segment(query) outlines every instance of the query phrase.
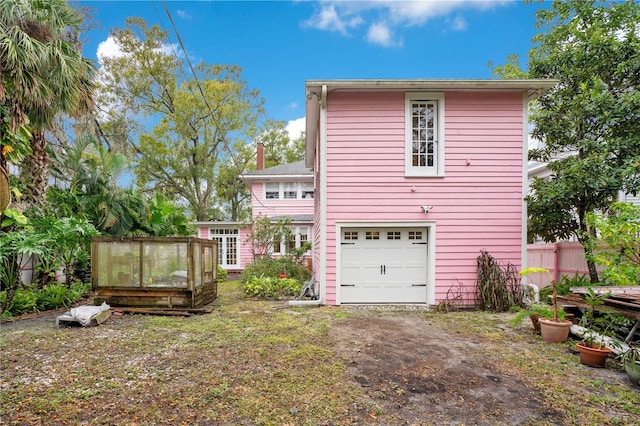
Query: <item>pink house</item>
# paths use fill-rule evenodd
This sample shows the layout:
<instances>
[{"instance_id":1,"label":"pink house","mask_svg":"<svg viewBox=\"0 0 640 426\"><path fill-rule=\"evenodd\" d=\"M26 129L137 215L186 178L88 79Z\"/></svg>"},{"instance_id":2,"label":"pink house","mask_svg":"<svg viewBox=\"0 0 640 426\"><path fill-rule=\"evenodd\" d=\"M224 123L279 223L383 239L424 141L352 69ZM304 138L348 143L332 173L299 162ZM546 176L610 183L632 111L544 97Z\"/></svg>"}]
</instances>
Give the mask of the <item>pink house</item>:
<instances>
[{"instance_id":1,"label":"pink house","mask_svg":"<svg viewBox=\"0 0 640 426\"><path fill-rule=\"evenodd\" d=\"M257 152L257 170L240 176L251 190L252 217L266 216L274 221L280 218L288 218L291 222L291 226L295 240L281 243L274 255L285 254L292 246L299 247L311 238L313 226L314 192L312 171L301 161L264 169L264 159L262 145L258 143ZM199 238L218 240L219 246L219 264L229 272L241 272L253 259L250 246L246 242L249 231L247 224L235 222L205 221L196 223Z\"/></svg>"},{"instance_id":2,"label":"pink house","mask_svg":"<svg viewBox=\"0 0 640 426\"><path fill-rule=\"evenodd\" d=\"M313 271L319 287L320 302L330 305L357 303L402 303L434 305L445 299L450 288L460 292L471 303L476 277L476 259L483 248L496 258L523 267L526 263L526 213L523 198L526 190L528 103L543 91L554 86L556 81L538 80L318 80L306 82L306 166L312 168L315 187L313 237Z\"/></svg>"}]
</instances>

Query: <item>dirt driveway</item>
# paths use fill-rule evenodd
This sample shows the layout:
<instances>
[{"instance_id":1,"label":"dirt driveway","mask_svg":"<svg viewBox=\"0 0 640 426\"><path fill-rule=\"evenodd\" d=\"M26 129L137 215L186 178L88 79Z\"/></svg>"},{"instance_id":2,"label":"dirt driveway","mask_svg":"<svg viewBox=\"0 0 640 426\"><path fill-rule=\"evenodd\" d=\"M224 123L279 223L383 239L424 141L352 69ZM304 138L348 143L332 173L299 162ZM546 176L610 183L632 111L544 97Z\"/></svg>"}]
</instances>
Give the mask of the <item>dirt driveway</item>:
<instances>
[{"instance_id":1,"label":"dirt driveway","mask_svg":"<svg viewBox=\"0 0 640 426\"><path fill-rule=\"evenodd\" d=\"M592 369L578 363L570 342L565 345L546 345L525 325L514 327L509 324L510 314L458 313L443 314L405 308L324 308L296 309L277 307L268 302L242 302L224 307L220 312L183 319L125 315L113 317L98 327L81 330L55 329L53 315L0 325L0 366L0 425L86 424L285 425L542 425L604 424L637 425L640 418L640 388L629 383L625 374L612 359L605 369ZM73 351L91 347L89 359L69 357ZM202 365L216 365L216 370L202 370ZM335 373L335 381L328 380L327 371ZM66 386L64 398L60 396L59 387ZM302 393L315 396L308 402ZM314 339L320 347L309 344Z\"/></svg>"},{"instance_id":2,"label":"dirt driveway","mask_svg":"<svg viewBox=\"0 0 640 426\"><path fill-rule=\"evenodd\" d=\"M389 414L401 423L410 424L458 425L491 424L541 424L544 420L559 424L564 423L560 412L546 406L538 391L522 381L518 376L506 371L490 353L491 349L486 342L466 337L458 337L448 333L436 324L415 314L397 314L380 317L366 317L344 322L332 329L340 350L348 359L349 373L362 387L367 395L380 406L383 412Z\"/></svg>"}]
</instances>

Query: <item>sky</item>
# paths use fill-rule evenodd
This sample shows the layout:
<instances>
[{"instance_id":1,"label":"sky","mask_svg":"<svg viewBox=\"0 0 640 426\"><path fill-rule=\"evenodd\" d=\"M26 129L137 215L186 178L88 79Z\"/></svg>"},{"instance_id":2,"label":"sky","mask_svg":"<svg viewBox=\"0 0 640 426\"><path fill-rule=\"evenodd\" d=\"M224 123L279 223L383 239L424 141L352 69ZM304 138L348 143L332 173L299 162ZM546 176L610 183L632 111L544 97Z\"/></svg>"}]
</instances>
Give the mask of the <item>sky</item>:
<instances>
[{"instance_id":1,"label":"sky","mask_svg":"<svg viewBox=\"0 0 640 426\"><path fill-rule=\"evenodd\" d=\"M531 39L538 31L535 27L535 11L550 5L546 3L524 4L519 0L330 1L227 1L127 0L113 1L81 0L80 4L89 6L98 27L85 33L84 56L99 61L99 56L115 54L117 47L109 39L109 29L125 26L125 19L130 16L140 17L170 32L170 43L178 46L178 39L165 9L169 11L192 64L234 64L241 67L243 78L250 89L257 89L265 100L265 108L269 118L286 121L293 138L304 128L305 81L336 79L450 79L475 79L492 78L488 63L504 64L508 55L517 53L526 67L526 55L533 45Z\"/></svg>"}]
</instances>

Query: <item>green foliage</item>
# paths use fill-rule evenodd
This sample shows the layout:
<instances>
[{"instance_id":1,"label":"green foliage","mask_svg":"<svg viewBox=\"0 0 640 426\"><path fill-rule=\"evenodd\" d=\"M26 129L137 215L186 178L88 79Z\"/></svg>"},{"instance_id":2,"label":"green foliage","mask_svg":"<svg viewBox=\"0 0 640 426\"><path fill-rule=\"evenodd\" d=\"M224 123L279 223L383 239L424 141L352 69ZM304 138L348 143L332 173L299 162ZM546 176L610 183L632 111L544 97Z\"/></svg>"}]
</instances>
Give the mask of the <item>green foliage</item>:
<instances>
[{"instance_id":1,"label":"green foliage","mask_svg":"<svg viewBox=\"0 0 640 426\"><path fill-rule=\"evenodd\" d=\"M186 73L187 68L181 56L166 51L163 46L170 44L169 33L156 25L150 26L141 18L127 18L126 27L112 29L111 36L122 52L121 56L103 58L103 98L119 100L108 116L120 120L124 117L136 117L138 113L152 118L153 127L142 131L139 138L131 138L130 148L134 152L137 165L135 172L138 185L152 191L163 191L170 197L180 198L186 202L192 215L198 220L208 220L215 214L216 188L219 167L236 141L252 140L257 135L257 124L263 117L263 101L256 90L250 90L242 77L241 70L238 66L198 64L193 67L197 79Z\"/></svg>"},{"instance_id":2,"label":"green foliage","mask_svg":"<svg viewBox=\"0 0 640 426\"><path fill-rule=\"evenodd\" d=\"M496 260L483 249L480 256L477 259L476 304L479 309L497 312L504 312L509 310L514 307L524 307L524 294L520 279L515 267L509 263L505 265Z\"/></svg>"},{"instance_id":3,"label":"green foliage","mask_svg":"<svg viewBox=\"0 0 640 426\"><path fill-rule=\"evenodd\" d=\"M250 231L245 241L250 247L254 262L261 259L270 257L272 253L277 252L276 247L280 245L282 241L288 241L292 238L291 220L286 218L280 218L273 223L270 218L265 216L258 216L253 218L250 224Z\"/></svg>"},{"instance_id":4,"label":"green foliage","mask_svg":"<svg viewBox=\"0 0 640 426\"><path fill-rule=\"evenodd\" d=\"M59 283L49 284L36 293L37 299L37 306L39 311L54 310L69 306L72 302L71 293L66 285Z\"/></svg>"},{"instance_id":5,"label":"green foliage","mask_svg":"<svg viewBox=\"0 0 640 426\"><path fill-rule=\"evenodd\" d=\"M606 214L593 213L587 216L587 221L598 230L598 239L594 244L598 244L598 248L593 250L595 263L606 266L601 275L603 279L608 285L620 286L640 285L640 237L640 207L627 203L614 203Z\"/></svg>"},{"instance_id":6,"label":"green foliage","mask_svg":"<svg viewBox=\"0 0 640 426\"><path fill-rule=\"evenodd\" d=\"M589 278L585 275L581 275L576 272L574 276L570 277L566 275L561 277L561 278L556 284L556 289L557 295L563 296L571 293L570 288L573 287L585 287L591 285ZM540 300L550 300L552 293L552 286L546 286L540 290L539 294Z\"/></svg>"},{"instance_id":7,"label":"green foliage","mask_svg":"<svg viewBox=\"0 0 640 426\"><path fill-rule=\"evenodd\" d=\"M530 160L545 162L552 173L549 179L535 178L528 197L529 233L550 242L575 236L586 248L585 253L592 284L599 281L598 273L590 253L596 231L585 220L589 212L606 211L620 190L635 194L640 188L640 75L640 35L637 30L640 20L640 4L630 0L622 2L603 2L591 0L555 1L547 3L551 6L536 13L536 24L540 31L534 38L534 46L529 52L529 78L557 78L561 83L540 97L532 109L533 137L543 142L544 147L529 151ZM508 79L519 75L517 57L511 56L505 66L496 69L496 74Z\"/></svg>"},{"instance_id":8,"label":"green foliage","mask_svg":"<svg viewBox=\"0 0 640 426\"><path fill-rule=\"evenodd\" d=\"M554 319L554 314L553 307L548 304L533 304L530 308L526 309L518 309L515 317L511 320L511 324L514 326L520 325L523 319L532 315L536 315L543 318L550 319ZM558 319L563 320L565 319L566 315L565 311L562 309L558 309Z\"/></svg>"},{"instance_id":9,"label":"green foliage","mask_svg":"<svg viewBox=\"0 0 640 426\"><path fill-rule=\"evenodd\" d=\"M273 278L278 278L283 272L287 277L295 279L299 282L304 282L309 279L310 274L306 267L300 263L294 261L291 257L284 256L275 259L265 258L257 260L247 265L241 275L241 282L247 282L252 278L258 276L263 276Z\"/></svg>"},{"instance_id":10,"label":"green foliage","mask_svg":"<svg viewBox=\"0 0 640 426\"><path fill-rule=\"evenodd\" d=\"M5 310L0 316L5 319L20 315L48 310L57 310L63 308L68 308L73 303L82 297L90 288L90 284L77 282L69 286L59 283L50 284L41 289L34 286L27 286L17 289L11 301ZM0 294L0 304L6 303L7 292L3 290Z\"/></svg>"},{"instance_id":11,"label":"green foliage","mask_svg":"<svg viewBox=\"0 0 640 426\"><path fill-rule=\"evenodd\" d=\"M228 274L227 270L222 267L223 266L218 265L217 268L217 276L218 282L222 282L226 281Z\"/></svg>"},{"instance_id":12,"label":"green foliage","mask_svg":"<svg viewBox=\"0 0 640 426\"><path fill-rule=\"evenodd\" d=\"M244 295L248 297L252 297L276 299L295 296L299 294L301 287L300 282L292 278L274 278L266 276L255 276L243 283Z\"/></svg>"},{"instance_id":13,"label":"green foliage","mask_svg":"<svg viewBox=\"0 0 640 426\"><path fill-rule=\"evenodd\" d=\"M7 309L8 312L13 315L18 315L37 312L38 310L38 296L37 292L30 288L17 289Z\"/></svg>"}]
</instances>

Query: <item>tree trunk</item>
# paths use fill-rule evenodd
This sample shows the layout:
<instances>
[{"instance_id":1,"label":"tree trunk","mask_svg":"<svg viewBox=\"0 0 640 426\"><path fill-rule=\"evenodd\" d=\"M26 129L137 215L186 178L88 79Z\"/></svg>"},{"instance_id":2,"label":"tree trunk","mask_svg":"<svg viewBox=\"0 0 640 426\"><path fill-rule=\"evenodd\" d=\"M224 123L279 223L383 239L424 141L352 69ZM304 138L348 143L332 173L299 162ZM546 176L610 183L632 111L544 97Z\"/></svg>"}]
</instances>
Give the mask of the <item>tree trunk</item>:
<instances>
[{"instance_id":1,"label":"tree trunk","mask_svg":"<svg viewBox=\"0 0 640 426\"><path fill-rule=\"evenodd\" d=\"M583 242L583 246L585 254L585 259L588 267L591 284L595 284L600 282L599 277L596 265L592 258L592 251L587 244Z\"/></svg>"},{"instance_id":2,"label":"tree trunk","mask_svg":"<svg viewBox=\"0 0 640 426\"><path fill-rule=\"evenodd\" d=\"M46 147L46 139L43 131L39 130L33 132L31 143L32 153L25 159L25 167L23 171L27 188L26 200L27 207L34 207L43 206L46 200L46 195L48 187L48 173L49 159Z\"/></svg>"}]
</instances>

